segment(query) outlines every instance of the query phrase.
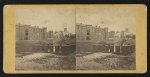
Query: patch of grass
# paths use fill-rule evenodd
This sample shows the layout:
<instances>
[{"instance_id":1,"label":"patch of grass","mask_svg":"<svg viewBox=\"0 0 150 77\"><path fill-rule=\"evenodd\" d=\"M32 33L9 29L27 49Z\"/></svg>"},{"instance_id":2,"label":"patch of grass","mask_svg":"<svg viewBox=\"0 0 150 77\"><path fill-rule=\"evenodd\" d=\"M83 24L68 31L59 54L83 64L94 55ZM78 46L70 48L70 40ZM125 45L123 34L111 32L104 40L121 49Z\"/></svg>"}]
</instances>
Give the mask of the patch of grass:
<instances>
[{"instance_id":1,"label":"patch of grass","mask_svg":"<svg viewBox=\"0 0 150 77\"><path fill-rule=\"evenodd\" d=\"M104 69L113 70L134 70L135 68L135 57L131 56L125 56L113 55L109 55L101 58L96 58L94 61L98 63L103 65L104 67Z\"/></svg>"},{"instance_id":2,"label":"patch of grass","mask_svg":"<svg viewBox=\"0 0 150 77\"><path fill-rule=\"evenodd\" d=\"M67 69L74 70L76 67L76 58L74 57L63 57L65 58L61 58L60 63L61 68L65 70L69 70Z\"/></svg>"},{"instance_id":3,"label":"patch of grass","mask_svg":"<svg viewBox=\"0 0 150 77\"><path fill-rule=\"evenodd\" d=\"M60 69L67 70L74 70L75 68L76 62L75 57L68 57L64 56L66 57L60 57L50 56L46 56L42 58L38 58L31 60L30 61L40 64L42 64L42 67L46 69L44 70L51 70L49 69L60 70Z\"/></svg>"}]
</instances>

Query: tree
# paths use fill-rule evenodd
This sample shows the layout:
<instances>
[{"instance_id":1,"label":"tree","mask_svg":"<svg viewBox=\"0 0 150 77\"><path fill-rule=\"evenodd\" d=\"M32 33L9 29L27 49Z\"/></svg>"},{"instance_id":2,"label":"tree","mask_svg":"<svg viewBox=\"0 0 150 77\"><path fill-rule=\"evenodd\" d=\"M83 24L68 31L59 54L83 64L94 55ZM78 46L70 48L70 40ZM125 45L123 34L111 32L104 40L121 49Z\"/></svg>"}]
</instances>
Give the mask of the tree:
<instances>
[{"instance_id":1,"label":"tree","mask_svg":"<svg viewBox=\"0 0 150 77\"><path fill-rule=\"evenodd\" d=\"M58 46L59 44L59 53L62 53L61 49L62 51L62 47L63 43L69 39L69 34L64 34L63 31L59 31L57 41Z\"/></svg>"},{"instance_id":2,"label":"tree","mask_svg":"<svg viewBox=\"0 0 150 77\"><path fill-rule=\"evenodd\" d=\"M125 42L129 40L129 39L133 37L129 34L126 34L128 35L124 35L126 36L122 38L120 42L120 52L122 52L122 48ZM135 38L134 35L133 38Z\"/></svg>"}]
</instances>

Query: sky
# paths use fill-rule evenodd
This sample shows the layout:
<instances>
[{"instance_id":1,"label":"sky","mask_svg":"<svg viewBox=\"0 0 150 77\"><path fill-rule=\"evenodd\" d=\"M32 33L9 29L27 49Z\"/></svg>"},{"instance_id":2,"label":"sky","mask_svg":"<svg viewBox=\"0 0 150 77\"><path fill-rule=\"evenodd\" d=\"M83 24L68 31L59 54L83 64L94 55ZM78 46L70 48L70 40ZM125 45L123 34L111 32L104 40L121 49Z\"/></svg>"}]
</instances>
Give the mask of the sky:
<instances>
[{"instance_id":1,"label":"sky","mask_svg":"<svg viewBox=\"0 0 150 77\"><path fill-rule=\"evenodd\" d=\"M16 12L16 23L25 24L31 25L34 26L39 26L40 28L43 27L47 27L48 32L50 30L58 31L63 30L64 27L67 27L69 32L71 33L75 33L75 9L65 8L48 8L50 9L44 8L46 9L42 8L37 8L39 9L17 9Z\"/></svg>"},{"instance_id":2,"label":"sky","mask_svg":"<svg viewBox=\"0 0 150 77\"><path fill-rule=\"evenodd\" d=\"M135 9L133 8L77 8L76 13L76 21L77 23L90 24L94 26L97 26L95 25L102 27L108 27L110 31L111 30L120 31L126 29L124 28L128 28L131 33L135 33L136 20L134 19L136 19L135 14Z\"/></svg>"},{"instance_id":3,"label":"sky","mask_svg":"<svg viewBox=\"0 0 150 77\"><path fill-rule=\"evenodd\" d=\"M33 8L31 9L17 9L16 12L16 23L26 24L34 26L45 27L47 27L47 31L52 30L56 31L63 30L64 27L67 27L69 32L71 33L75 33L75 23L80 23L87 24L91 25L96 26L96 25L102 27L108 27L110 31L111 30L120 31L126 29L124 28L129 28L129 31L133 33L135 33L136 20L135 13L135 9L131 8L76 8L76 12L74 8L39 8L33 9Z\"/></svg>"}]
</instances>

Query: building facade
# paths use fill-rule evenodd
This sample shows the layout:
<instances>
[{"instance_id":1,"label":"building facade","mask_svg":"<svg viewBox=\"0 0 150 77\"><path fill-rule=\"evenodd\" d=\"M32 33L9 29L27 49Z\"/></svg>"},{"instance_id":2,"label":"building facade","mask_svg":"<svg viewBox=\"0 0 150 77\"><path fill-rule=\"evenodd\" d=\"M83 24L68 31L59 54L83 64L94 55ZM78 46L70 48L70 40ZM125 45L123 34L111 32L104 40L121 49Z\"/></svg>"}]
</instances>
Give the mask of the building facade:
<instances>
[{"instance_id":1,"label":"building facade","mask_svg":"<svg viewBox=\"0 0 150 77\"><path fill-rule=\"evenodd\" d=\"M52 38L53 34L53 32L51 31L47 32L47 28L43 27L45 28L40 28L36 26L27 25L21 24L17 24L16 27L16 41L21 40L33 40L34 41L39 40L40 41L49 39L47 38Z\"/></svg>"},{"instance_id":2,"label":"building facade","mask_svg":"<svg viewBox=\"0 0 150 77\"><path fill-rule=\"evenodd\" d=\"M129 33L128 29L126 29L123 31L108 31L108 27L104 27L102 28L101 26L97 26L87 25L80 23L81 24L76 24L76 48L77 52L91 52L91 51L93 52L97 51L114 52L118 51L119 53L121 46L121 44L125 38L127 42L129 39L126 38L127 35L130 35L130 31Z\"/></svg>"},{"instance_id":3,"label":"building facade","mask_svg":"<svg viewBox=\"0 0 150 77\"><path fill-rule=\"evenodd\" d=\"M60 50L64 53L69 53L67 52L71 51L70 53L74 52L75 51L75 47L76 47L74 42L74 40L72 44L72 39L70 39L71 33L68 32L66 27L65 29L64 27L64 31L47 31L47 28L43 27L45 28L40 28L36 26L27 25L23 24L16 24L16 52L36 52L40 51L41 52L51 52L58 53ZM60 48L61 45L61 49ZM64 41L66 42L63 42Z\"/></svg>"},{"instance_id":4,"label":"building facade","mask_svg":"<svg viewBox=\"0 0 150 77\"><path fill-rule=\"evenodd\" d=\"M98 46L96 45L100 45L96 43L101 43L107 41L109 37L112 37L110 36L109 35L108 28L107 27L103 28L99 26L95 26L95 27L91 25L87 25L80 23L81 24L76 24L76 48L77 52L82 52L86 51L87 52L94 51L94 49Z\"/></svg>"},{"instance_id":5,"label":"building facade","mask_svg":"<svg viewBox=\"0 0 150 77\"><path fill-rule=\"evenodd\" d=\"M109 34L108 29L107 27L103 28L99 27L101 26L97 27L98 26L95 27L91 25L87 25L80 23L81 24L76 24L76 40L78 41L82 41L97 42L102 42L108 40L109 36L108 38Z\"/></svg>"}]
</instances>

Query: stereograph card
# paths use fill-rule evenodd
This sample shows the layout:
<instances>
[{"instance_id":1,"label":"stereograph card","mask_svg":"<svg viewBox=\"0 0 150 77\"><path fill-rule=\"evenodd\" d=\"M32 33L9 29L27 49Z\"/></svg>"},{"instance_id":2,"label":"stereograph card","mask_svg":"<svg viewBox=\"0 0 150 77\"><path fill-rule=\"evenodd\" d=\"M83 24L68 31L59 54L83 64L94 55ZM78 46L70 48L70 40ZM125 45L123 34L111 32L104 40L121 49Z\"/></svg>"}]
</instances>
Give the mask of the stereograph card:
<instances>
[{"instance_id":1,"label":"stereograph card","mask_svg":"<svg viewBox=\"0 0 150 77\"><path fill-rule=\"evenodd\" d=\"M119 4L121 5L115 4L91 4L87 5L77 4L59 5L55 4L51 5L5 5L3 9L4 13L3 12L4 22L4 38L3 65L3 69L5 73L10 73L14 74L19 73L145 73L147 70L147 6L140 4Z\"/></svg>"}]
</instances>

